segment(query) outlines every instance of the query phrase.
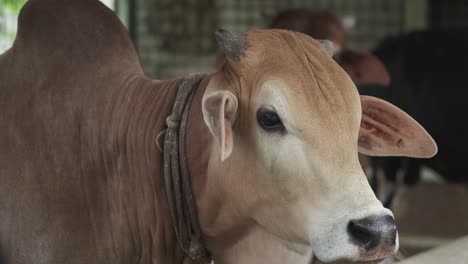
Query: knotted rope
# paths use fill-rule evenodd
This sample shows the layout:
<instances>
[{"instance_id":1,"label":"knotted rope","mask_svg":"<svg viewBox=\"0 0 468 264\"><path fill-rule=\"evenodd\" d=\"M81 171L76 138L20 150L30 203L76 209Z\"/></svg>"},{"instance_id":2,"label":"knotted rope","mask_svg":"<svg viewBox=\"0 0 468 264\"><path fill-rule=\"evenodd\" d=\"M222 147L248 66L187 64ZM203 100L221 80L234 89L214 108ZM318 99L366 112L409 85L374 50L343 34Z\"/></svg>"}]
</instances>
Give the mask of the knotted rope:
<instances>
[{"instance_id":1,"label":"knotted rope","mask_svg":"<svg viewBox=\"0 0 468 264\"><path fill-rule=\"evenodd\" d=\"M179 86L174 105L171 115L166 119L167 129L165 133L163 154L164 168L164 177L167 196L172 219L177 239L182 249L191 259L197 263L211 263L211 257L202 240L200 227L197 216L197 212L188 171L185 150L185 142L187 119L193 96L200 82L206 75L204 74L197 74L184 79Z\"/></svg>"}]
</instances>

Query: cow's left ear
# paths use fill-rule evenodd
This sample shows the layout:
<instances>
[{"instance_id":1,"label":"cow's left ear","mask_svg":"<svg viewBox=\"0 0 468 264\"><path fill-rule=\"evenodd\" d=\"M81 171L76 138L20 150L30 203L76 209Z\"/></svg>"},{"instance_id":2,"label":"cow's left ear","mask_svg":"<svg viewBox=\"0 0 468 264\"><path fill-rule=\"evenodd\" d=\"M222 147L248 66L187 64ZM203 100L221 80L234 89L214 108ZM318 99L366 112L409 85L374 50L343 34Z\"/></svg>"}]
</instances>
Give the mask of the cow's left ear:
<instances>
[{"instance_id":1,"label":"cow's left ear","mask_svg":"<svg viewBox=\"0 0 468 264\"><path fill-rule=\"evenodd\" d=\"M383 100L369 96L361 96L362 113L362 117L358 141L358 149L360 153L372 156L404 156L422 158L428 158L434 156L437 152L437 145L433 139L419 123L397 107Z\"/></svg>"},{"instance_id":2,"label":"cow's left ear","mask_svg":"<svg viewBox=\"0 0 468 264\"><path fill-rule=\"evenodd\" d=\"M232 128L237 114L238 102L237 97L232 92L225 90L215 90L213 91L207 90L203 98L202 103L203 118L210 131L215 138L220 147L221 155L221 161L223 161L231 155L233 148L233 133Z\"/></svg>"}]
</instances>

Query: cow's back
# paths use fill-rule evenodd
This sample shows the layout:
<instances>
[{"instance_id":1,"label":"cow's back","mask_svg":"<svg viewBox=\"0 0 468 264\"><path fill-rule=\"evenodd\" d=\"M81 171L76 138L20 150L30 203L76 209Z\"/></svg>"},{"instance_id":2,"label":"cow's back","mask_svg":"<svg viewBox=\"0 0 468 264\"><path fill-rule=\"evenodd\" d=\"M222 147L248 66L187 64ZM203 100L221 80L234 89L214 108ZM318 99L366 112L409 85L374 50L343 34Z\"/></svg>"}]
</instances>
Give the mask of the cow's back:
<instances>
[{"instance_id":1,"label":"cow's back","mask_svg":"<svg viewBox=\"0 0 468 264\"><path fill-rule=\"evenodd\" d=\"M142 75L137 56L124 28L111 12L96 1L30 0L22 10L19 19L18 35L12 48L0 57L0 258L0 263L89 263L106 256L113 246L105 244L106 224L100 214L111 214L101 189L107 183L100 170L104 169L90 164L97 159L93 150L99 143L99 135L103 113L109 112L107 102L117 96L119 88L135 75Z\"/></svg>"}]
</instances>

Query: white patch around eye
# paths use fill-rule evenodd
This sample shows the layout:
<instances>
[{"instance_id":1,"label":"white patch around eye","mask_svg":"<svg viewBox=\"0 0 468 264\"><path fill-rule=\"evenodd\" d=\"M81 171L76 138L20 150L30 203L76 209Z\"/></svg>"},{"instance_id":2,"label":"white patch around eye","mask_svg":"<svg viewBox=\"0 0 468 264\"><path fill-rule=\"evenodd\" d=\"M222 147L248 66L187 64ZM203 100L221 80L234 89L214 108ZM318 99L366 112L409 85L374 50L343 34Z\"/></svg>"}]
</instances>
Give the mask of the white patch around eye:
<instances>
[{"instance_id":1,"label":"white patch around eye","mask_svg":"<svg viewBox=\"0 0 468 264\"><path fill-rule=\"evenodd\" d=\"M268 107L274 109L277 113L286 129L287 133L283 135L279 134L267 135L260 129L257 135L263 161L268 170L277 177L287 178L296 178L290 180L299 183L302 174L310 174L311 168L311 163L308 158L304 143L302 139L298 137L291 111L291 107L285 92L288 88L286 84L280 80L272 79L262 84L259 94L254 102L256 111L262 106Z\"/></svg>"},{"instance_id":2,"label":"white patch around eye","mask_svg":"<svg viewBox=\"0 0 468 264\"><path fill-rule=\"evenodd\" d=\"M289 109L288 102L286 95L283 91L288 88L282 81L273 79L265 82L261 86L259 95L256 96L256 100L254 103L257 110L262 106L270 107L276 111L286 128L290 125L291 118Z\"/></svg>"}]
</instances>

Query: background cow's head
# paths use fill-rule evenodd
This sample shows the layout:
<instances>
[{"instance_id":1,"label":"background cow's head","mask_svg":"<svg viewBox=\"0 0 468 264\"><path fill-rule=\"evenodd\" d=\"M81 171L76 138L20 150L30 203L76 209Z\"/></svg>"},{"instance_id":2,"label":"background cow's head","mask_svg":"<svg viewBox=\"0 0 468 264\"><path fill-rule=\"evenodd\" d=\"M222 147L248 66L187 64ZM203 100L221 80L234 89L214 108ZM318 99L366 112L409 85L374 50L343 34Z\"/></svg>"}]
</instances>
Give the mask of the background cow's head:
<instances>
[{"instance_id":1,"label":"background cow's head","mask_svg":"<svg viewBox=\"0 0 468 264\"><path fill-rule=\"evenodd\" d=\"M390 82L390 77L386 68L380 60L375 56L368 52L356 51L352 50L347 47L347 36L346 27L340 17L330 10L325 10L304 8L298 9L290 9L279 12L271 21L269 28L282 29L287 29L303 33L317 39L327 39L333 41L334 45L334 58L343 68L351 78L356 85L371 85L388 86Z\"/></svg>"},{"instance_id":2,"label":"background cow's head","mask_svg":"<svg viewBox=\"0 0 468 264\"><path fill-rule=\"evenodd\" d=\"M370 97L360 97L352 81L331 57L321 43L303 34L284 30L254 30L244 34L217 31L217 40L228 59L211 79L203 98L202 106L204 119L215 141L209 163L208 176L230 204L236 215L253 221L287 243L310 245L315 256L324 261L339 259L366 260L377 259L394 254L398 247L397 231L392 213L379 202L369 186L358 160L358 150L370 155L389 155L430 156L435 154L436 146L432 139L421 126L399 109L383 101Z\"/></svg>"}]
</instances>

